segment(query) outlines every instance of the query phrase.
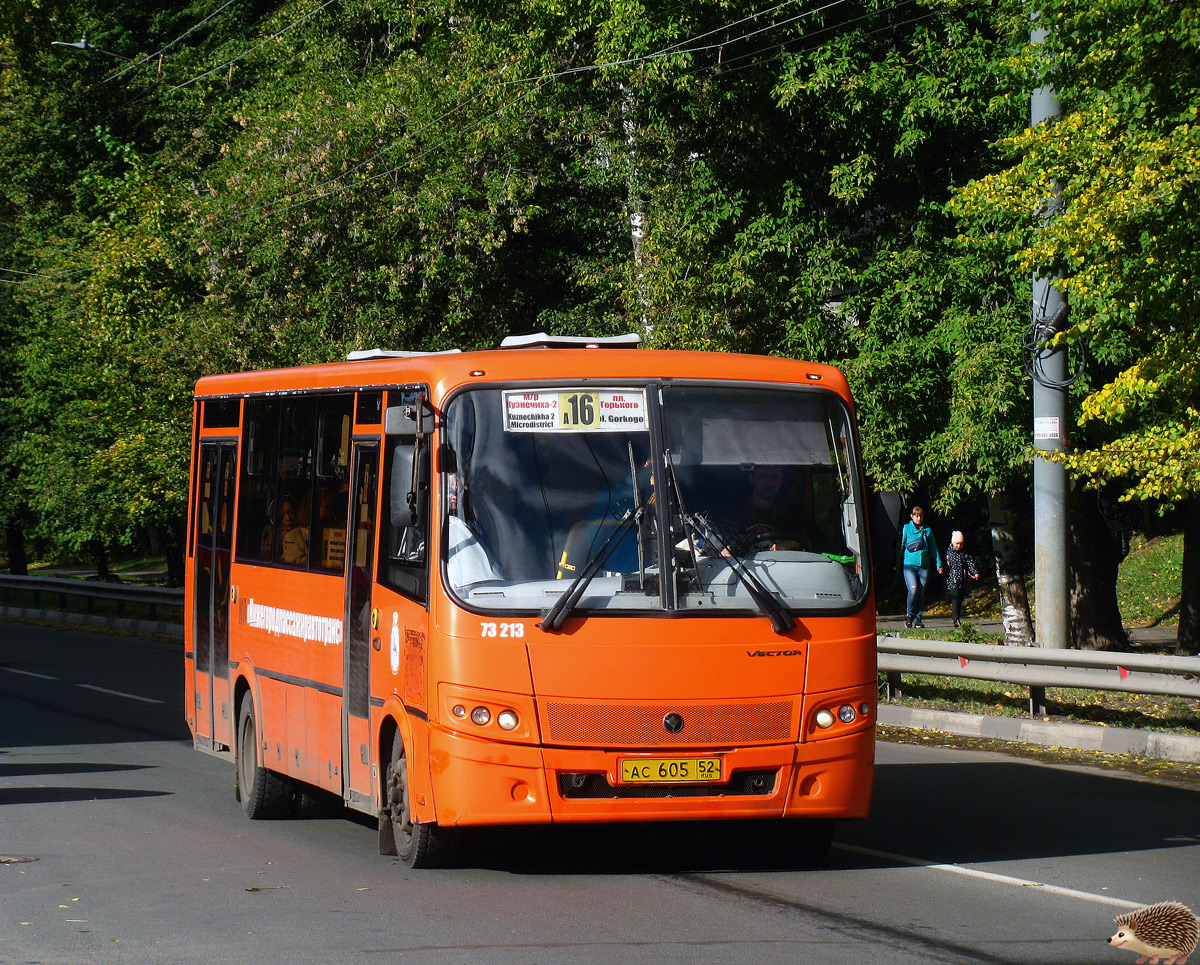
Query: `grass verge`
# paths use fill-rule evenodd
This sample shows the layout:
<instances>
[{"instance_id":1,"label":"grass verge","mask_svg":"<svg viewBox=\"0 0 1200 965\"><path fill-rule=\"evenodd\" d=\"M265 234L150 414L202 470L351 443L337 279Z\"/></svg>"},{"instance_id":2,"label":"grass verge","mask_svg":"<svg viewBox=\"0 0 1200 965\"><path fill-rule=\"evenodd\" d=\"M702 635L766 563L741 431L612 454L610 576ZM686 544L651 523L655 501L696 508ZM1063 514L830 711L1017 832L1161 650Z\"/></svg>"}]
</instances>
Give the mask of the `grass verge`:
<instances>
[{"instance_id":1,"label":"grass verge","mask_svg":"<svg viewBox=\"0 0 1200 965\"><path fill-rule=\"evenodd\" d=\"M1192 735L1200 734L1200 699L1155 696L1111 691L1046 688L1047 715L1038 719L1151 730ZM1029 712L1029 688L1002 682L910 674L902 677L901 694L889 702L898 705L993 716L1027 717ZM884 693L886 676L880 675L880 693Z\"/></svg>"},{"instance_id":2,"label":"grass verge","mask_svg":"<svg viewBox=\"0 0 1200 965\"><path fill-rule=\"evenodd\" d=\"M877 729L878 739L890 743L986 751L1058 765L1098 768L1180 786L1200 792L1200 765L1132 755L1116 755L1099 752L948 734L944 732L881 726Z\"/></svg>"}]
</instances>

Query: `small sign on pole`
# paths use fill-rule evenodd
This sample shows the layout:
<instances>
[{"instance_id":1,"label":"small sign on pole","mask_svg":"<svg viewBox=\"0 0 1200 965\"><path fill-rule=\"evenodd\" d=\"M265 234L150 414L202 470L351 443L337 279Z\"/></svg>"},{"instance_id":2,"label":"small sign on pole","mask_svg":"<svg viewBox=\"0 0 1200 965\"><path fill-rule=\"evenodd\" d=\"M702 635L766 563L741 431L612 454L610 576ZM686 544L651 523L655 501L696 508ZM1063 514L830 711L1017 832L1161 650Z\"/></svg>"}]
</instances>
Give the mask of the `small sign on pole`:
<instances>
[{"instance_id":1,"label":"small sign on pole","mask_svg":"<svg viewBox=\"0 0 1200 965\"><path fill-rule=\"evenodd\" d=\"M1034 422L1034 441L1058 441L1061 437L1060 420L1057 416L1051 417L1035 417Z\"/></svg>"}]
</instances>

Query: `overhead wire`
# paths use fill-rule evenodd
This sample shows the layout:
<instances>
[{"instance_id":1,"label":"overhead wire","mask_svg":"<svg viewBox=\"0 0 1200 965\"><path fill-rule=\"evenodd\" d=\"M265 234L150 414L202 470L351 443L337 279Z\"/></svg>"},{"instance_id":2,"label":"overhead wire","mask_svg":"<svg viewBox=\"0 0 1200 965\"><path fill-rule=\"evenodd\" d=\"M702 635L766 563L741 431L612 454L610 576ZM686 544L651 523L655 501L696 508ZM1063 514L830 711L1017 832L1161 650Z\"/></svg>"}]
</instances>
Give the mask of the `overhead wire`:
<instances>
[{"instance_id":1,"label":"overhead wire","mask_svg":"<svg viewBox=\"0 0 1200 965\"><path fill-rule=\"evenodd\" d=\"M123 104L122 109L141 105L154 98L166 95L190 86L198 81L221 71L229 69L266 45L322 11L338 0L325 0L320 5L266 38L236 56L217 65L180 83L162 90L158 90Z\"/></svg>"},{"instance_id":2,"label":"overhead wire","mask_svg":"<svg viewBox=\"0 0 1200 965\"><path fill-rule=\"evenodd\" d=\"M787 54L799 54L818 49L820 45L807 46L791 50L781 49L802 39L808 41L846 25L839 24L816 32L803 38L794 38L726 61L724 66L717 68L720 73L733 73L743 70L767 65L781 59ZM942 16L944 12L939 10L913 17L895 24L891 24L866 32L864 36L869 37L938 17ZM772 50L781 50L775 56L748 64L733 66L738 61ZM916 0L902 0L889 9L893 10L916 2ZM851 23L874 16L869 14L849 22Z\"/></svg>"},{"instance_id":3,"label":"overhead wire","mask_svg":"<svg viewBox=\"0 0 1200 965\"><path fill-rule=\"evenodd\" d=\"M676 43L668 47L634 58L607 62L540 75L535 75L504 82L501 86L536 83L539 89L546 83L587 71L651 61L667 56L672 52L676 54L697 53L720 48L774 29L778 29L849 1L833 0L777 23L748 32L740 36L726 39L719 43L696 48L687 45L777 11L801 0L785 0L771 8ZM318 184L292 193L278 200L239 211L238 217L266 210L286 211L318 199L326 198L397 172L400 168L393 168L347 188L315 195L311 199L280 207L288 200L338 182L427 129L427 125L415 132L408 132L370 158L345 172ZM434 123L450 116L482 96L483 91L475 97L468 98L440 116ZM468 127L468 131L477 127L481 121ZM409 163L427 155L427 150ZM484 120L497 115L495 111ZM914 0L902 0L902 5ZM220 228L230 222L221 222ZM443 143L455 138L449 137Z\"/></svg>"},{"instance_id":4,"label":"overhead wire","mask_svg":"<svg viewBox=\"0 0 1200 965\"><path fill-rule=\"evenodd\" d=\"M161 56L172 47L217 16L237 0L227 0L218 9L187 29L184 33L169 42L157 51L135 62L104 79L101 83L108 83L121 77L140 66Z\"/></svg>"},{"instance_id":5,"label":"overhead wire","mask_svg":"<svg viewBox=\"0 0 1200 965\"><path fill-rule=\"evenodd\" d=\"M536 86L482 118L465 125L404 163L411 164L508 110L552 81L585 72L649 62L673 55L693 54L722 49L760 34L785 27L843 4L849 0L832 0L782 20L712 44L697 47L689 45L777 12L801 0L786 0L773 6L643 55L504 82L501 86L532 84ZM234 216L212 227L220 229L251 214L262 212L283 212L360 188L400 171L404 165L399 165L334 191L320 191L325 187L339 182L442 121L459 114L487 92L481 91L475 95L464 99L415 131L406 131L401 137L341 174L273 201L238 211ZM684 73L680 76L691 76L710 71L727 73L772 62L780 56L742 66L732 66L740 61L802 40L806 40L909 5L916 0L901 0L892 6L862 15L844 24L831 25L811 35L797 37ZM326 0L317 7L237 56L160 93L172 93L243 60L267 44L333 4L337 0ZM80 268L51 274L24 273L37 278L61 278L92 270ZM937 11L899 24L894 24L872 31L870 35L943 14ZM218 14L234 1L229 0L171 44L176 42ZM304 194L312 196L292 204L284 203ZM154 58L155 54L138 63Z\"/></svg>"}]
</instances>

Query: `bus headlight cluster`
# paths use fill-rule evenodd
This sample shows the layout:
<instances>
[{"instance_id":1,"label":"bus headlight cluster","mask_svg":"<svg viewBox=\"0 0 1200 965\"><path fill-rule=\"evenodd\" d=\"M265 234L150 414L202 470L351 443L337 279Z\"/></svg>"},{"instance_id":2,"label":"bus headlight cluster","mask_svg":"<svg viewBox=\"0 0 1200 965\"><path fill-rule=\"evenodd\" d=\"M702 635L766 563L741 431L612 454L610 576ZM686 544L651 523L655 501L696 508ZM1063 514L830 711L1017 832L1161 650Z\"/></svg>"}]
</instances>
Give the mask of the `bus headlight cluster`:
<instances>
[{"instance_id":1,"label":"bus headlight cluster","mask_svg":"<svg viewBox=\"0 0 1200 965\"><path fill-rule=\"evenodd\" d=\"M830 708L822 708L817 711L814 718L817 726L822 729L828 729L834 725L835 721L839 720L844 724L852 724L860 717L866 717L871 712L871 705L865 701L856 706L849 703L840 705L835 712Z\"/></svg>"},{"instance_id":2,"label":"bus headlight cluster","mask_svg":"<svg viewBox=\"0 0 1200 965\"><path fill-rule=\"evenodd\" d=\"M469 718L476 725L482 727L488 725L493 719L492 711L486 706L482 705L476 706L469 711L464 704L458 703L451 708L451 712L455 718L462 719ZM510 709L504 709L494 716L496 723L503 731L513 731L518 727L520 722L518 714Z\"/></svg>"}]
</instances>

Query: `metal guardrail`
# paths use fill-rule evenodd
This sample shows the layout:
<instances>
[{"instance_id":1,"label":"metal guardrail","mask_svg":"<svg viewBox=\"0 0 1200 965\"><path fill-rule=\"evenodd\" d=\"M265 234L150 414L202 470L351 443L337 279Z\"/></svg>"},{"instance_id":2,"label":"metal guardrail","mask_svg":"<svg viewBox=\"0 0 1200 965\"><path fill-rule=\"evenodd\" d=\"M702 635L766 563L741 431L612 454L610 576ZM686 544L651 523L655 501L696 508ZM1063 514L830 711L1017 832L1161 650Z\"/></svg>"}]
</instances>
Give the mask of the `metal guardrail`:
<instances>
[{"instance_id":1,"label":"metal guardrail","mask_svg":"<svg viewBox=\"0 0 1200 965\"><path fill-rule=\"evenodd\" d=\"M888 699L900 695L904 673L1000 681L1030 688L1030 712L1034 717L1045 713L1045 688L1059 687L1200 698L1200 657L1016 647L878 635L877 640L878 668L887 675ZM69 595L85 599L90 613L92 601L115 601L119 615L127 602L147 606L153 618L159 607L182 608L184 600L184 590L64 578L0 575L0 595L7 590L21 590L33 594L35 605L43 594L55 597L63 608Z\"/></svg>"},{"instance_id":2,"label":"metal guardrail","mask_svg":"<svg viewBox=\"0 0 1200 965\"><path fill-rule=\"evenodd\" d=\"M0 596L7 595L7 591L18 590L33 594L35 607L39 605L42 598L48 596L56 600L59 608L66 608L68 597L83 598L88 612L93 612L93 602L98 601L115 602L118 614L123 613L125 604L134 603L148 607L152 619L156 616L159 607L182 608L185 592L181 589L52 577L0 575Z\"/></svg>"},{"instance_id":3,"label":"metal guardrail","mask_svg":"<svg viewBox=\"0 0 1200 965\"><path fill-rule=\"evenodd\" d=\"M901 693L903 673L999 681L1029 687L1031 716L1045 715L1045 688L1057 687L1185 697L1200 699L1200 657L1052 649L931 640L879 635L877 641L879 671L886 673L889 700Z\"/></svg>"}]
</instances>

